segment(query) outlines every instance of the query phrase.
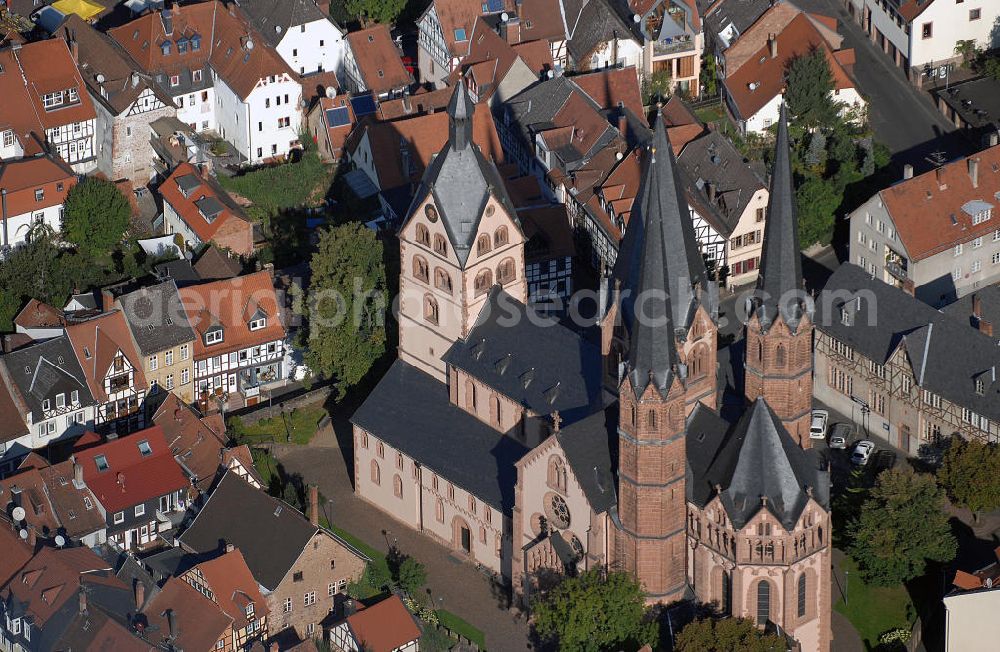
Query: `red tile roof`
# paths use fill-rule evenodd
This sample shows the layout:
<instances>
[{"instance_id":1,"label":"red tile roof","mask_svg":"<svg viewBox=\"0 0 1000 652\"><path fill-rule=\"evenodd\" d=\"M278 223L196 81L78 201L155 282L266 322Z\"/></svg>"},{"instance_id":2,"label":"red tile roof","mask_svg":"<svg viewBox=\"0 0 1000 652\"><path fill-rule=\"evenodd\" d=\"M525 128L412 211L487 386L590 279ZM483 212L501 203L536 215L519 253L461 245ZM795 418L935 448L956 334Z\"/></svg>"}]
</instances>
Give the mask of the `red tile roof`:
<instances>
[{"instance_id":1,"label":"red tile roof","mask_svg":"<svg viewBox=\"0 0 1000 652\"><path fill-rule=\"evenodd\" d=\"M217 432L190 407L186 405L171 392L153 415L153 422L162 429L168 446L175 457L189 475L196 487L204 491L208 490L220 467L221 452L225 447L224 427L222 432Z\"/></svg>"},{"instance_id":2,"label":"red tile roof","mask_svg":"<svg viewBox=\"0 0 1000 652\"><path fill-rule=\"evenodd\" d=\"M11 495L11 490L15 487L21 490L22 504L26 512L25 521L42 536L53 536L61 527L66 535L75 539L105 528L105 519L98 508L96 499L89 488L85 486L78 488L73 484L73 463L68 460L53 466L43 464L30 468L22 464L17 473L0 481L0 502L5 503Z\"/></svg>"},{"instance_id":3,"label":"red tile roof","mask_svg":"<svg viewBox=\"0 0 1000 652\"><path fill-rule=\"evenodd\" d=\"M116 512L187 487L189 483L182 469L174 459L161 427L154 426L77 453L77 461L83 466L84 480L108 512ZM102 455L107 459L108 469L102 472L98 468L95 458ZM141 441L147 441L152 453L144 457L139 447Z\"/></svg>"},{"instance_id":4,"label":"red tile roof","mask_svg":"<svg viewBox=\"0 0 1000 652\"><path fill-rule=\"evenodd\" d=\"M951 162L937 169L901 182L878 193L892 218L898 236L912 260L921 260L978 237L994 233L1000 218L1000 157L1000 146L994 146L968 158ZM962 208L969 202L978 200L993 205L993 218L974 225L972 216ZM969 160L978 160L978 187L974 187L969 170Z\"/></svg>"},{"instance_id":5,"label":"red tile roof","mask_svg":"<svg viewBox=\"0 0 1000 652\"><path fill-rule=\"evenodd\" d=\"M346 37L365 86L376 94L386 93L398 88L406 86L413 82L413 78L403 65L400 52L393 41L388 25L378 24L367 29L348 33Z\"/></svg>"},{"instance_id":6,"label":"red tile roof","mask_svg":"<svg viewBox=\"0 0 1000 652\"><path fill-rule=\"evenodd\" d=\"M179 5L174 4L172 10L172 34L168 37L165 33L160 11L149 12L122 26L109 30L109 34L149 73L177 74L186 69L201 69L209 62L213 69L242 99L246 99L261 79L271 76L285 76L294 81L297 76L264 38L257 34L236 4L227 6L215 0L208 2ZM201 48L180 54L172 47L170 54L164 55L159 47L162 42L196 35L201 36ZM248 48L248 41L254 44Z\"/></svg>"},{"instance_id":7,"label":"red tile roof","mask_svg":"<svg viewBox=\"0 0 1000 652\"><path fill-rule=\"evenodd\" d=\"M104 380L119 351L126 357L134 369L134 387L140 391L145 391L147 384L143 371L141 358L133 343L127 324L121 312L117 309L82 322L77 322L67 326L66 332L73 347L92 393L100 402L109 400L104 387Z\"/></svg>"},{"instance_id":8,"label":"red tile roof","mask_svg":"<svg viewBox=\"0 0 1000 652\"><path fill-rule=\"evenodd\" d=\"M6 72L0 76L0 97L4 98L0 110L0 131L11 128L23 143L30 139L29 134L33 132L40 138L45 138L45 130L96 118L95 109L65 40L54 38L25 44L19 49L7 49L0 51L0 65ZM78 101L71 104L66 101L61 106L45 111L42 98L44 94L76 88Z\"/></svg>"},{"instance_id":9,"label":"red tile roof","mask_svg":"<svg viewBox=\"0 0 1000 652\"><path fill-rule=\"evenodd\" d=\"M26 329L49 328L62 328L65 324L65 319L61 311L36 299L31 299L13 320L15 325Z\"/></svg>"},{"instance_id":10,"label":"red tile roof","mask_svg":"<svg viewBox=\"0 0 1000 652\"><path fill-rule=\"evenodd\" d=\"M321 97L311 111L317 111L321 112L316 118L324 130L324 135L317 138L325 137L328 143L331 156L335 159L340 157L345 143L356 123L356 118L351 104L346 96L340 96L333 98ZM326 117L326 112L334 109L346 109L347 120L345 124L341 124L337 126L331 126Z\"/></svg>"},{"instance_id":11,"label":"red tile roof","mask_svg":"<svg viewBox=\"0 0 1000 652\"><path fill-rule=\"evenodd\" d=\"M179 293L190 323L199 335L195 341L194 359L203 359L285 338L286 334L271 275L267 270L249 275L181 288ZM267 314L267 325L262 329L250 332L246 310L254 304ZM215 324L221 324L224 331L222 343L207 346L204 342L204 334Z\"/></svg>"},{"instance_id":12,"label":"red tile roof","mask_svg":"<svg viewBox=\"0 0 1000 652\"><path fill-rule=\"evenodd\" d=\"M60 159L46 155L42 155L8 161L0 161L0 185L7 190L7 215L11 217L63 204L69 191L76 183L76 174ZM42 189L42 198L38 199L35 192ZM0 108L0 121L3 112Z\"/></svg>"},{"instance_id":13,"label":"red tile roof","mask_svg":"<svg viewBox=\"0 0 1000 652\"><path fill-rule=\"evenodd\" d=\"M645 119L645 111L643 107L638 79L636 71L632 66L625 68L615 68L573 76L572 81L577 85L602 108L612 110L620 103L641 119Z\"/></svg>"},{"instance_id":14,"label":"red tile roof","mask_svg":"<svg viewBox=\"0 0 1000 652\"><path fill-rule=\"evenodd\" d=\"M784 90L786 69L792 59L807 54L815 48L822 50L826 56L833 74L835 89L840 90L854 87L854 83L823 37L806 15L800 12L777 36L778 57L772 58L767 44L750 57L738 70L731 72L724 83L742 118L748 120Z\"/></svg>"},{"instance_id":15,"label":"red tile roof","mask_svg":"<svg viewBox=\"0 0 1000 652\"><path fill-rule=\"evenodd\" d=\"M178 649L194 651L215 650L216 642L229 635L233 621L213 602L179 578L171 577L145 607L144 612L150 626L146 633L146 639L155 642L169 642ZM172 615L176 634L174 640L169 640L170 632L169 623L166 614L169 610Z\"/></svg>"},{"instance_id":16,"label":"red tile roof","mask_svg":"<svg viewBox=\"0 0 1000 652\"><path fill-rule=\"evenodd\" d=\"M195 565L184 577L189 581L203 581L193 576L194 571L201 571L204 584L213 592L216 602L224 613L231 618L236 628L246 627L249 620L246 613L247 606L253 602L253 618L260 619L269 614L267 604L242 554L237 548L214 559Z\"/></svg>"},{"instance_id":17,"label":"red tile roof","mask_svg":"<svg viewBox=\"0 0 1000 652\"><path fill-rule=\"evenodd\" d=\"M0 550L4 550L4 554L0 555L0 587L4 584L20 570L32 557L32 550L18 535L12 528L2 525L0 529Z\"/></svg>"},{"instance_id":18,"label":"red tile roof","mask_svg":"<svg viewBox=\"0 0 1000 652\"><path fill-rule=\"evenodd\" d=\"M356 640L363 645L364 649L373 652L389 652L420 638L421 634L411 615L398 596L394 595L349 616L346 620Z\"/></svg>"},{"instance_id":19,"label":"red tile roof","mask_svg":"<svg viewBox=\"0 0 1000 652\"><path fill-rule=\"evenodd\" d=\"M3 594L11 593L20 601L27 604L26 610L33 618L33 626L43 629L47 622L68 600L77 596L82 580L124 588L124 584L112 576L96 574L92 571L110 570L108 563L99 557L90 549L85 547L61 548L43 547L19 570L15 573L3 588Z\"/></svg>"},{"instance_id":20,"label":"red tile roof","mask_svg":"<svg viewBox=\"0 0 1000 652\"><path fill-rule=\"evenodd\" d=\"M253 253L253 226L228 195L213 182L207 179L191 163L183 162L177 166L167 179L159 187L159 192L163 198L198 237L204 243L213 242L230 249L238 255L246 256ZM197 203L206 198L216 199L221 205L223 211L211 222L202 214ZM183 177L194 177L200 184L192 188L186 197L181 191L177 181Z\"/></svg>"},{"instance_id":21,"label":"red tile roof","mask_svg":"<svg viewBox=\"0 0 1000 652\"><path fill-rule=\"evenodd\" d=\"M381 120L386 121L408 117L415 114L422 114L445 109L454 93L454 89L447 87L430 91L422 89L411 95L379 102L378 111Z\"/></svg>"}]
</instances>

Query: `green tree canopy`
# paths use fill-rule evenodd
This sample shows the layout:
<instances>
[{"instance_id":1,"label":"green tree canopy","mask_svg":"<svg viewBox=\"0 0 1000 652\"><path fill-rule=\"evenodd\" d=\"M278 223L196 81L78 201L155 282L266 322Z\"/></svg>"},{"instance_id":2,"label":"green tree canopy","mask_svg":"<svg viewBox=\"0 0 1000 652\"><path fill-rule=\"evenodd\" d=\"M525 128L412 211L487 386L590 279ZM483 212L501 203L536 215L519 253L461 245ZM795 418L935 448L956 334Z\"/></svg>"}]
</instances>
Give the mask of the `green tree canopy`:
<instances>
[{"instance_id":1,"label":"green tree canopy","mask_svg":"<svg viewBox=\"0 0 1000 652\"><path fill-rule=\"evenodd\" d=\"M398 584L412 597L416 596L422 587L426 584L427 574L423 565L411 557L406 557L399 566L398 573Z\"/></svg>"},{"instance_id":2,"label":"green tree canopy","mask_svg":"<svg viewBox=\"0 0 1000 652\"><path fill-rule=\"evenodd\" d=\"M783 637L772 634L766 634L756 626L751 620L742 618L728 618L717 620L706 618L693 621L683 628L678 635L674 647L675 652L784 652L787 648L787 642Z\"/></svg>"},{"instance_id":3,"label":"green tree canopy","mask_svg":"<svg viewBox=\"0 0 1000 652\"><path fill-rule=\"evenodd\" d=\"M534 625L535 631L542 639L553 641L563 650L601 651L656 643L658 636L658 624L649 619L641 586L630 575L620 572L607 573L595 568L577 577L566 578L544 596L533 603Z\"/></svg>"},{"instance_id":4,"label":"green tree canopy","mask_svg":"<svg viewBox=\"0 0 1000 652\"><path fill-rule=\"evenodd\" d=\"M832 183L821 178L811 178L797 188L796 195L798 210L799 235L802 246L807 247L817 242L825 244L832 238L835 211L843 199Z\"/></svg>"},{"instance_id":5,"label":"green tree canopy","mask_svg":"<svg viewBox=\"0 0 1000 652\"><path fill-rule=\"evenodd\" d=\"M984 443L978 440L965 440L958 436L954 436L944 456L942 465L938 471L937 476L940 483L954 502L973 511L978 519L978 513L1000 508L1000 449L996 445Z\"/></svg>"},{"instance_id":6,"label":"green tree canopy","mask_svg":"<svg viewBox=\"0 0 1000 652\"><path fill-rule=\"evenodd\" d=\"M406 0L345 0L346 9L349 14L356 17L366 27L374 23L390 24L394 22L406 6Z\"/></svg>"},{"instance_id":7,"label":"green tree canopy","mask_svg":"<svg viewBox=\"0 0 1000 652\"><path fill-rule=\"evenodd\" d=\"M879 475L875 486L862 506L860 515L847 526L852 540L849 551L858 564L862 577L866 583L887 586L899 584L924 574L927 561L947 562L953 559L957 550L957 543L951 531L945 511L945 496L932 475L916 473L910 469L890 469Z\"/></svg>"},{"instance_id":8,"label":"green tree canopy","mask_svg":"<svg viewBox=\"0 0 1000 652\"><path fill-rule=\"evenodd\" d=\"M107 256L121 241L130 221L131 208L127 199L112 182L94 177L89 177L69 190L65 203L64 221L62 230L64 239L76 245L86 256L97 257Z\"/></svg>"},{"instance_id":9,"label":"green tree canopy","mask_svg":"<svg viewBox=\"0 0 1000 652\"><path fill-rule=\"evenodd\" d=\"M305 361L312 371L323 377L336 379L341 396L364 376L385 350L386 338L385 330L386 284L382 244L371 230L359 223L353 222L321 231L317 250L311 258L310 267L312 273L308 338L306 345Z\"/></svg>"},{"instance_id":10,"label":"green tree canopy","mask_svg":"<svg viewBox=\"0 0 1000 652\"><path fill-rule=\"evenodd\" d=\"M792 59L787 69L787 89L785 95L789 111L799 125L808 128L831 126L839 120L839 105L831 98L831 93L834 89L834 78L825 54L822 50L814 49L807 54Z\"/></svg>"}]
</instances>

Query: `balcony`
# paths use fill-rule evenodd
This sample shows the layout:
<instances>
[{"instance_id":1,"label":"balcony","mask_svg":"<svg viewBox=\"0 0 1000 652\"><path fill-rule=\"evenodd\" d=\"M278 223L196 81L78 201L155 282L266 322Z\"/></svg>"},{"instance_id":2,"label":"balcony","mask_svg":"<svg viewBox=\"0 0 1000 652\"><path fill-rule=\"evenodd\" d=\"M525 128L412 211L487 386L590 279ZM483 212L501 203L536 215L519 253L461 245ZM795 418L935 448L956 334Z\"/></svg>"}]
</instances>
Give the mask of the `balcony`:
<instances>
[{"instance_id":1,"label":"balcony","mask_svg":"<svg viewBox=\"0 0 1000 652\"><path fill-rule=\"evenodd\" d=\"M662 41L658 40L653 43L653 58L668 56L690 51L694 51L695 47L694 39L689 34L675 38L670 37Z\"/></svg>"},{"instance_id":2,"label":"balcony","mask_svg":"<svg viewBox=\"0 0 1000 652\"><path fill-rule=\"evenodd\" d=\"M901 281L906 281L908 277L907 273L908 269L908 260L891 252L886 256L884 268L888 274Z\"/></svg>"}]
</instances>

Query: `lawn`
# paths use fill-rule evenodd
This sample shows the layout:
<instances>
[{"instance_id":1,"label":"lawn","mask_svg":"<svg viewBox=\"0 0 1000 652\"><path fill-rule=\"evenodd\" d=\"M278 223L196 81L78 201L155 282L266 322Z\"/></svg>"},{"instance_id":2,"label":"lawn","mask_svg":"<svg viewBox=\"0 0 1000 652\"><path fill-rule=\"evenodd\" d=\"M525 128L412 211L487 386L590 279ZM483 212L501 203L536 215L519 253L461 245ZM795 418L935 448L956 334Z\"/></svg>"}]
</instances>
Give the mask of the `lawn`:
<instances>
[{"instance_id":1,"label":"lawn","mask_svg":"<svg viewBox=\"0 0 1000 652\"><path fill-rule=\"evenodd\" d=\"M843 569L849 572L849 583L847 587L847 604L841 599L833 606L837 611L845 615L855 627L870 651L878 645L879 636L888 630L896 628L910 629L909 619L913 606L906 590L902 585L889 587L869 586L862 581L855 562L847 557L838 572L843 582Z\"/></svg>"},{"instance_id":2,"label":"lawn","mask_svg":"<svg viewBox=\"0 0 1000 652\"><path fill-rule=\"evenodd\" d=\"M227 424L231 434L238 442L252 444L268 441L281 442L287 442L289 435L292 443L303 445L307 444L316 433L317 425L325 415L325 411L320 404L295 409L277 417L260 420L256 423L246 424L238 417L231 418Z\"/></svg>"},{"instance_id":3,"label":"lawn","mask_svg":"<svg viewBox=\"0 0 1000 652\"><path fill-rule=\"evenodd\" d=\"M710 123L720 121L726 117L721 103L697 109L694 112L695 116L703 123Z\"/></svg>"},{"instance_id":4,"label":"lawn","mask_svg":"<svg viewBox=\"0 0 1000 652\"><path fill-rule=\"evenodd\" d=\"M299 160L272 166L257 168L233 177L219 176L219 183L228 191L238 194L252 203L246 211L250 217L266 223L280 213L301 207L314 205L322 200L333 178L333 167L323 163L314 147L304 151Z\"/></svg>"},{"instance_id":5,"label":"lawn","mask_svg":"<svg viewBox=\"0 0 1000 652\"><path fill-rule=\"evenodd\" d=\"M440 624L452 631L463 636L477 645L481 649L485 649L485 635L478 629L456 615L444 609L441 609L436 611Z\"/></svg>"},{"instance_id":6,"label":"lawn","mask_svg":"<svg viewBox=\"0 0 1000 652\"><path fill-rule=\"evenodd\" d=\"M267 450L252 448L251 452L253 459L254 465L263 480L264 487L271 487L272 479L278 475L277 461Z\"/></svg>"}]
</instances>

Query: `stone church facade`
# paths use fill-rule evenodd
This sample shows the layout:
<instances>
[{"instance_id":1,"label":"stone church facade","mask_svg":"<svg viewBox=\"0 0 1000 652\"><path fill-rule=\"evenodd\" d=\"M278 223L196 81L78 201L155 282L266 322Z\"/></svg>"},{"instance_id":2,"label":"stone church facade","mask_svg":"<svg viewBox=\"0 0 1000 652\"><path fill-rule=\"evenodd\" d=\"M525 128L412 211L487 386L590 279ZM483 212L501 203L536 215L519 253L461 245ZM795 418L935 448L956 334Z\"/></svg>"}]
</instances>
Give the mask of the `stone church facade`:
<instances>
[{"instance_id":1,"label":"stone church facade","mask_svg":"<svg viewBox=\"0 0 1000 652\"><path fill-rule=\"evenodd\" d=\"M522 603L565 575L596 567L628 571L640 581L651 603L693 599L790 635L806 650L830 650L830 528L828 475L815 451L808 450L808 418L811 405L811 320L797 293L801 278L786 124L781 124L757 299L747 328L746 409L738 418L720 416L717 365L717 289L706 273L663 122L658 117L645 160L643 181L614 271L603 282L600 326L588 334L534 318L525 304L524 235L495 168L470 141L472 102L461 84L452 99L450 141L428 168L401 231L400 357L354 416L355 493L408 526L424 532L510 583Z\"/></svg>"}]
</instances>

